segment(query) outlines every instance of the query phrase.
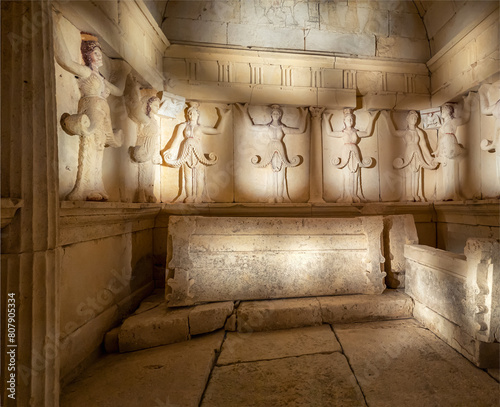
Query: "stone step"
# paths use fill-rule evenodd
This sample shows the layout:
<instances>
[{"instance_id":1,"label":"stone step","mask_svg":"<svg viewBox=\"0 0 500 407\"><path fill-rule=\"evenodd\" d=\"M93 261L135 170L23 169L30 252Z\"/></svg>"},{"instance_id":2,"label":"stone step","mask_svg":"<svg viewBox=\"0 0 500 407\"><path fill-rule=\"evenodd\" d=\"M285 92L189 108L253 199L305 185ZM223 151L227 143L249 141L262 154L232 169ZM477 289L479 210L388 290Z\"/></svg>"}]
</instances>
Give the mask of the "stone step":
<instances>
[{"instance_id":1,"label":"stone step","mask_svg":"<svg viewBox=\"0 0 500 407\"><path fill-rule=\"evenodd\" d=\"M353 295L328 297L295 298L289 299L237 302L211 303L174 309L168 308L162 294L157 292L144 300L136 312L124 321L121 327L108 332L105 339L105 347L108 352L129 352L188 340L192 336L206 333L221 329L228 331L251 332L277 330L329 324L349 323L408 318L412 317L413 303L410 297L397 290L386 290L382 295Z\"/></svg>"},{"instance_id":2,"label":"stone step","mask_svg":"<svg viewBox=\"0 0 500 407\"><path fill-rule=\"evenodd\" d=\"M387 289L382 295L354 295L319 297L298 299L289 299L266 301L254 301L244 302L237 308L237 330L241 332L261 331L292 328L325 324L333 324L363 322L394 319L411 318L413 313L413 300L401 291Z\"/></svg>"}]
</instances>

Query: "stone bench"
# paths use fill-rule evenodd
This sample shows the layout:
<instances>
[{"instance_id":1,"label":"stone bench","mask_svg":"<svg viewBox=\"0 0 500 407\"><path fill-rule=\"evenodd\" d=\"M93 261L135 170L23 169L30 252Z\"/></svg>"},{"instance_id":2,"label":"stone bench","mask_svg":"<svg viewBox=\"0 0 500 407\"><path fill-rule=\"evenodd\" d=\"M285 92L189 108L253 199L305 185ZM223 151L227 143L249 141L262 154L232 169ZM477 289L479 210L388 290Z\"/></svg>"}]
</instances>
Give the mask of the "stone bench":
<instances>
[{"instance_id":1,"label":"stone bench","mask_svg":"<svg viewBox=\"0 0 500 407\"><path fill-rule=\"evenodd\" d=\"M237 218L223 217L171 216L168 229L169 249L167 284L170 288L168 298L170 307L191 305L206 302L304 297L349 294L379 294L385 290L383 265L384 261L382 244L384 223L382 216L362 217L345 219L319 218Z\"/></svg>"},{"instance_id":2,"label":"stone bench","mask_svg":"<svg viewBox=\"0 0 500 407\"><path fill-rule=\"evenodd\" d=\"M488 368L499 367L500 315L500 243L494 239L481 239L468 239L463 255L449 252L422 245L406 245L404 252L407 261L405 292L415 300L414 316L435 333L479 367Z\"/></svg>"}]
</instances>

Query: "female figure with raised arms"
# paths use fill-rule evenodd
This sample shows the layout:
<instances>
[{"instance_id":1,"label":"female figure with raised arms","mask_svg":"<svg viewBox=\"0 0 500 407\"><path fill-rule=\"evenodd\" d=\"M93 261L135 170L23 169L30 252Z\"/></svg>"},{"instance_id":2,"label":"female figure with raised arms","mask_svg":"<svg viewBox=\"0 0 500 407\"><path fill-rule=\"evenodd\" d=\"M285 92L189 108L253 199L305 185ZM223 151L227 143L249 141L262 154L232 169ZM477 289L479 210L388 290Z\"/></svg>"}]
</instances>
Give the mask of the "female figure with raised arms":
<instances>
[{"instance_id":1,"label":"female figure with raised arms","mask_svg":"<svg viewBox=\"0 0 500 407\"><path fill-rule=\"evenodd\" d=\"M287 134L304 134L307 128L307 108L299 108L300 114L299 128L290 127L282 122L283 111L279 105L271 105L271 121L265 124L255 124L248 111L248 105L237 104L236 106L243 112L243 116L247 124L252 130L260 132L267 138L265 150L262 155L256 155L250 159L252 164L259 168L264 168L268 166L271 168L271 179L268 179L267 190L265 201L269 203L281 203L289 199L287 188L286 169L300 165L301 161L301 156L294 156L289 160L287 156L286 149L283 139Z\"/></svg>"},{"instance_id":2,"label":"female figure with raised arms","mask_svg":"<svg viewBox=\"0 0 500 407\"><path fill-rule=\"evenodd\" d=\"M129 116L137 125L137 138L136 145L129 149L133 161L138 164L138 185L134 202L142 202L155 203L157 200L154 194L154 166L162 164L162 158L160 154L159 137L160 139L160 127L155 116L160 108L160 101L157 90L150 88L142 88L136 78L131 73L127 80L126 93L127 107Z\"/></svg>"},{"instance_id":3,"label":"female figure with raised arms","mask_svg":"<svg viewBox=\"0 0 500 407\"><path fill-rule=\"evenodd\" d=\"M379 112L368 112L369 118L365 132L354 128L355 117L351 109L347 108L344 111L344 129L341 131L331 131L327 125L326 134L331 137L342 138L344 144L342 150L341 157L334 157L331 161L333 166L342 170L343 178L343 188L341 197L335 202L350 203L357 203L366 201L362 191L360 172L361 168L366 168L371 166L373 161L372 157L362 159L361 153L358 144L361 138L369 137L373 134L375 117ZM333 115L330 115L329 123L331 124L331 119Z\"/></svg>"},{"instance_id":4,"label":"female figure with raised arms","mask_svg":"<svg viewBox=\"0 0 500 407\"><path fill-rule=\"evenodd\" d=\"M470 108L472 93L469 93L468 97L464 97L463 110L462 114L458 117L455 111L455 107L451 104L446 104L441 107L442 124L438 131L438 146L436 150L433 154L435 157L435 162L441 163L442 167L443 185L443 190L440 195L440 199L445 200L461 200L462 196L460 192L459 183L459 159L465 155L465 148L459 144L456 135L458 127L467 123L470 118Z\"/></svg>"},{"instance_id":5,"label":"female figure with raised arms","mask_svg":"<svg viewBox=\"0 0 500 407\"><path fill-rule=\"evenodd\" d=\"M181 194L178 196L184 196L184 203L190 203L213 202L208 194L205 167L217 164L218 158L214 153L209 153L208 157L203 153L202 140L202 135L213 135L221 133L221 127L225 122L230 110L220 110L221 116L221 121L217 127L202 126L199 122L200 113L198 109L199 104L193 101L187 111L187 121L179 125L170 148L163 153L164 160L169 165L176 168L182 167L182 177Z\"/></svg>"},{"instance_id":6,"label":"female figure with raised arms","mask_svg":"<svg viewBox=\"0 0 500 407\"><path fill-rule=\"evenodd\" d=\"M78 106L78 113L72 115L65 113L61 118L61 125L66 132L71 135L78 135L80 139L77 176L74 188L67 196L67 200L82 200L103 201L109 198L103 184L102 173L104 147L119 147L122 143L122 130L114 131L111 122L110 110L107 100L108 95L122 96L126 77L130 69L129 65L123 62L119 83L115 86L104 78L98 70L103 64L103 55L97 37L87 33L81 32L81 52L84 65L72 60L59 28L60 15L56 13L55 36L54 46L56 60L60 66L77 77L78 84L81 94Z\"/></svg>"},{"instance_id":7,"label":"female figure with raised arms","mask_svg":"<svg viewBox=\"0 0 500 407\"><path fill-rule=\"evenodd\" d=\"M406 130L397 130L394 125L388 111L383 111L382 113L386 119L390 131L393 136L402 138L407 146L403 158L396 158L393 162L393 167L399 169L407 171L403 179L404 191L405 191L403 200L410 201L425 201L421 185L422 173L422 168L433 169L437 167L426 145L423 131L417 127L418 113L412 110L408 113L406 118L407 126Z\"/></svg>"}]
</instances>

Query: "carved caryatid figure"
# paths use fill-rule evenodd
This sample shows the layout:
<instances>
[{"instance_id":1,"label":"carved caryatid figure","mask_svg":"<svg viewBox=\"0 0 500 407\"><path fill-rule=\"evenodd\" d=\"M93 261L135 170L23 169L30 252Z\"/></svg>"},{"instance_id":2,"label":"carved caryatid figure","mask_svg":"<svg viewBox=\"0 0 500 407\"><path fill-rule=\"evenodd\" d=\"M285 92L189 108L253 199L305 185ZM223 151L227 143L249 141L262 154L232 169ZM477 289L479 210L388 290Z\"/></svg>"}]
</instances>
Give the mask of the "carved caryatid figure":
<instances>
[{"instance_id":1,"label":"carved caryatid figure","mask_svg":"<svg viewBox=\"0 0 500 407\"><path fill-rule=\"evenodd\" d=\"M365 131L361 131L354 128L355 117L351 109L344 109L344 129L341 131L331 131L327 125L326 134L331 137L342 138L344 143L341 157L334 157L331 161L333 166L343 171L343 188L341 197L336 202L349 203L356 203L366 201L362 191L360 169L370 167L373 161L372 157L362 159L360 150L358 144L361 138L370 137L373 133L375 117L379 112L368 112L369 118L368 124ZM333 115L330 115L329 122L331 126L331 119Z\"/></svg>"},{"instance_id":2,"label":"carved caryatid figure","mask_svg":"<svg viewBox=\"0 0 500 407\"><path fill-rule=\"evenodd\" d=\"M479 88L479 92L481 113L487 115L492 115L495 119L495 128L494 133L492 136L492 140L487 139L483 139L480 145L482 150L490 152L495 152L496 156L496 172L497 174L496 195L500 195L500 80L492 84L484 84Z\"/></svg>"},{"instance_id":3,"label":"carved caryatid figure","mask_svg":"<svg viewBox=\"0 0 500 407\"><path fill-rule=\"evenodd\" d=\"M440 195L440 199L445 200L462 200L459 187L459 169L458 164L459 160L465 153L464 147L459 144L456 135L458 127L468 122L470 117L470 107L472 94L464 98L463 111L461 117L456 117L455 109L452 104L446 104L441 107L442 124L438 131L438 146L436 150L432 155L436 156L435 161L442 164L443 190Z\"/></svg>"},{"instance_id":4,"label":"carved caryatid figure","mask_svg":"<svg viewBox=\"0 0 500 407\"><path fill-rule=\"evenodd\" d=\"M403 158L396 158L393 162L393 167L397 169L405 169L406 173L403 179L405 194L402 200L411 201L426 201L421 186L422 168L433 169L437 167L426 144L423 131L417 127L418 115L417 111L410 111L406 117L407 127L405 130L396 130L388 112L382 111L385 117L391 133L394 136L403 138L406 145L406 149Z\"/></svg>"},{"instance_id":5,"label":"carved caryatid figure","mask_svg":"<svg viewBox=\"0 0 500 407\"><path fill-rule=\"evenodd\" d=\"M144 202L153 203L157 201L153 191L154 187L154 165L158 165L162 163L159 141L160 133L159 125L155 116L158 113L160 100L155 89L147 88L141 89L140 85L131 74L127 80L126 93L127 107L129 116L137 125L137 137L136 146L130 148L131 156L132 160L138 164L138 186L135 198L135 202Z\"/></svg>"},{"instance_id":6,"label":"carved caryatid figure","mask_svg":"<svg viewBox=\"0 0 500 407\"><path fill-rule=\"evenodd\" d=\"M67 200L82 200L103 201L109 198L103 184L102 175L103 157L104 147L119 147L122 143L122 135L121 130L114 132L111 123L110 110L107 100L108 95L122 96L126 77L130 68L128 64L124 64L120 84L116 86L107 81L100 73L99 69L102 65L102 52L96 36L81 32L81 52L85 66L72 60L60 30L56 26L55 35L55 56L59 65L76 76L81 94L78 106L78 113L72 115L65 113L61 118L61 125L66 132L71 135L78 135L80 139L77 176L74 188L67 196Z\"/></svg>"},{"instance_id":7,"label":"carved caryatid figure","mask_svg":"<svg viewBox=\"0 0 500 407\"><path fill-rule=\"evenodd\" d=\"M265 201L271 203L281 203L289 199L287 190L286 169L292 167L298 166L301 162L301 156L294 156L289 160L287 156L286 149L283 139L287 134L301 134L305 132L307 127L307 108L299 108L301 114L300 121L300 128L293 128L286 125L281 121L283 112L279 105L271 105L271 122L264 124L255 124L249 114L247 104L243 105L237 104L236 106L242 110L245 120L252 130L258 131L264 133L267 139L265 150L261 156L257 155L251 158L252 164L259 168L264 168L269 166L271 169L271 179L268 181Z\"/></svg>"},{"instance_id":8,"label":"carved caryatid figure","mask_svg":"<svg viewBox=\"0 0 500 407\"><path fill-rule=\"evenodd\" d=\"M184 202L189 203L213 202L210 198L206 186L206 166L217 164L218 158L214 153L209 153L208 157L203 153L202 140L202 135L213 135L221 133L221 128L225 122L230 110L220 110L221 120L217 127L202 126L199 122L200 113L198 109L199 103L193 102L187 111L187 121L179 125L170 148L163 153L164 160L169 165L176 168L182 167L182 179L181 192L178 197L185 196Z\"/></svg>"}]
</instances>

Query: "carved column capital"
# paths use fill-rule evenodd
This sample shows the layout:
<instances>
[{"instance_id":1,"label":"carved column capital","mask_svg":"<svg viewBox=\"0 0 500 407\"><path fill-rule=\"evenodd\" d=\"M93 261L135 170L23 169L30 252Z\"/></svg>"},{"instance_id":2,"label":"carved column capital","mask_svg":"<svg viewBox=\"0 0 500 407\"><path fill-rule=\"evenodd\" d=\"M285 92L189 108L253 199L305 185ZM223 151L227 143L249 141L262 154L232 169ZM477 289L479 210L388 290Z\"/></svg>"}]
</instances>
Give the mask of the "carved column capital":
<instances>
[{"instance_id":1,"label":"carved column capital","mask_svg":"<svg viewBox=\"0 0 500 407\"><path fill-rule=\"evenodd\" d=\"M311 106L310 105L309 110L311 113L312 118L315 120L321 120L322 115L325 109L325 107L317 106Z\"/></svg>"}]
</instances>

